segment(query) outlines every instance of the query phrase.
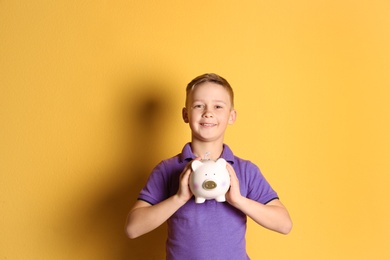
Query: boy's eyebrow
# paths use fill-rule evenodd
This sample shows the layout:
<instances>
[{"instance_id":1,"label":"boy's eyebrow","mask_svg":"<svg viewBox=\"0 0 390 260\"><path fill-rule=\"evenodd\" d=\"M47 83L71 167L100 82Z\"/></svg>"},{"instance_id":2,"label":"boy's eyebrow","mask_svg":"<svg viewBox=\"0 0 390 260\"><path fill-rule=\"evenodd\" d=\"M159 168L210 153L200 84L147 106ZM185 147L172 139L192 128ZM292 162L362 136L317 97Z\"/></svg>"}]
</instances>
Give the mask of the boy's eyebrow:
<instances>
[{"instance_id":1,"label":"boy's eyebrow","mask_svg":"<svg viewBox=\"0 0 390 260\"><path fill-rule=\"evenodd\" d=\"M226 103L224 100L212 100L215 102L219 102Z\"/></svg>"}]
</instances>

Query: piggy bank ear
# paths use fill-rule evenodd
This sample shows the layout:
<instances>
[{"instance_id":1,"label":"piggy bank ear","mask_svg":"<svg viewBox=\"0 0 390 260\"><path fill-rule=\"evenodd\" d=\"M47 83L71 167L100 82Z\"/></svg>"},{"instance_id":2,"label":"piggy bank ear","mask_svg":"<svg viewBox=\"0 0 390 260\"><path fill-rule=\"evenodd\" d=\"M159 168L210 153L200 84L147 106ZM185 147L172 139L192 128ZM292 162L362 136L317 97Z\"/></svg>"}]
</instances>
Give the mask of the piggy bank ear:
<instances>
[{"instance_id":1,"label":"piggy bank ear","mask_svg":"<svg viewBox=\"0 0 390 260\"><path fill-rule=\"evenodd\" d=\"M197 171L195 170L200 167L203 163L202 162L198 160L194 160L191 164L191 167L193 171Z\"/></svg>"},{"instance_id":2,"label":"piggy bank ear","mask_svg":"<svg viewBox=\"0 0 390 260\"><path fill-rule=\"evenodd\" d=\"M226 168L226 164L227 164L226 160L222 158L219 158L216 162L217 166L222 168Z\"/></svg>"}]
</instances>

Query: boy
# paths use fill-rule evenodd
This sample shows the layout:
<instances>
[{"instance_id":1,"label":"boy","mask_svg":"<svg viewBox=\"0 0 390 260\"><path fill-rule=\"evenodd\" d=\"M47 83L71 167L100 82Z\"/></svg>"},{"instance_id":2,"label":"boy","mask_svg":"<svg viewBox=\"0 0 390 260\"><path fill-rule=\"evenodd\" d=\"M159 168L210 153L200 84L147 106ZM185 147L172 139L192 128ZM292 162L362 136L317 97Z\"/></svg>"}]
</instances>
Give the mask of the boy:
<instances>
[{"instance_id":1,"label":"boy","mask_svg":"<svg viewBox=\"0 0 390 260\"><path fill-rule=\"evenodd\" d=\"M167 259L193 259L197 260L208 259L249 259L246 250L245 238L247 215L263 227L285 234L289 233L292 227L292 222L286 209L280 201L276 193L267 182L256 165L250 162L234 156L229 147L223 143L225 131L228 125L234 123L236 119L233 100L233 91L229 83L223 78L215 74L204 74L192 80L187 87L186 103L182 111L183 121L189 124L192 133L191 142L186 144L180 154L169 159L163 161L155 167L128 216L126 226L126 233L131 239L140 236L156 228L167 220L168 226L168 237L166 245ZM226 195L226 202L221 203L214 200L208 200L201 204L196 204L189 188L189 177L191 173L190 163L194 160L202 159L207 152L209 159L215 160L221 157L228 162L227 167L231 180L231 186Z\"/></svg>"}]
</instances>

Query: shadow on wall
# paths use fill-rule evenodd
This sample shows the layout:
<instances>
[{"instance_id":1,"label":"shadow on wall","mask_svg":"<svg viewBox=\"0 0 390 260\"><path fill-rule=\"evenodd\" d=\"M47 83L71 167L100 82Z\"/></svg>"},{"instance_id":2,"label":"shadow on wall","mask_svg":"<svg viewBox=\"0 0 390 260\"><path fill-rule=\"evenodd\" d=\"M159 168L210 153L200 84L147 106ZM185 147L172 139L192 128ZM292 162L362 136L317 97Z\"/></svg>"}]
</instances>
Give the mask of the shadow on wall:
<instances>
[{"instance_id":1,"label":"shadow on wall","mask_svg":"<svg viewBox=\"0 0 390 260\"><path fill-rule=\"evenodd\" d=\"M77 241L71 241L77 249L77 257L89 256L94 247L100 259L165 259L165 242L167 233L165 224L155 230L136 239L128 239L124 231L125 221L129 210L135 201L139 192L145 183L156 161L162 160L158 147L165 132L166 119L170 109L167 95L160 83L159 85L145 84L132 88L132 92L127 96L120 97L119 108L120 121L123 128L123 142L120 153L124 155L123 164L114 168L102 173L115 180L109 184L99 184L101 188L97 187L93 190L95 194L89 195L89 200L84 203L88 207L75 214L79 217L72 221L78 222L80 229L70 231L69 237L76 237Z\"/></svg>"}]
</instances>

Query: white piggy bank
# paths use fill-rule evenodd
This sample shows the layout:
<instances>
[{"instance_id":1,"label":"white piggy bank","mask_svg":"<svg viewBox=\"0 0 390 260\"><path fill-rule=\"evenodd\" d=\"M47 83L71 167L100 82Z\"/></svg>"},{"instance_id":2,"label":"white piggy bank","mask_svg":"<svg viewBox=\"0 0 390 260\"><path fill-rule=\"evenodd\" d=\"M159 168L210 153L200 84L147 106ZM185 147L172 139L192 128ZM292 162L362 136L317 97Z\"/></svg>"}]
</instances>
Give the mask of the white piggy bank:
<instances>
[{"instance_id":1,"label":"white piggy bank","mask_svg":"<svg viewBox=\"0 0 390 260\"><path fill-rule=\"evenodd\" d=\"M228 190L230 186L230 177L228 172L226 168L226 160L220 157L217 161L208 160L204 161L194 160L191 165L193 171L190 177L190 188L195 197L195 203L202 203L206 200L214 199L219 202L226 202L225 195Z\"/></svg>"}]
</instances>

